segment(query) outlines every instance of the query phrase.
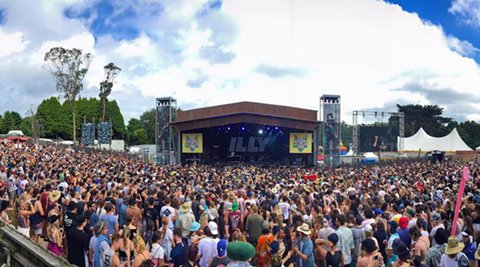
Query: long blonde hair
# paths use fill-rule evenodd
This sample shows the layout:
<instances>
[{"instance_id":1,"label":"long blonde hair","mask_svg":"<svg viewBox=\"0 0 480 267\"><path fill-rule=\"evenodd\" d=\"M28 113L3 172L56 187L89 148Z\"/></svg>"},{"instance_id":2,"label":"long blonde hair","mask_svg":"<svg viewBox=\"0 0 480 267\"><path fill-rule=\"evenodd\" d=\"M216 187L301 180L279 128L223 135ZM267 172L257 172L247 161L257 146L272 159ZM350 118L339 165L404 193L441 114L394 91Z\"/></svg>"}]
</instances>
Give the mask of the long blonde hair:
<instances>
[{"instance_id":1,"label":"long blonde hair","mask_svg":"<svg viewBox=\"0 0 480 267\"><path fill-rule=\"evenodd\" d=\"M136 247L137 253L141 253L145 250L147 249L144 241L140 235L136 235L134 239L134 243Z\"/></svg>"}]
</instances>

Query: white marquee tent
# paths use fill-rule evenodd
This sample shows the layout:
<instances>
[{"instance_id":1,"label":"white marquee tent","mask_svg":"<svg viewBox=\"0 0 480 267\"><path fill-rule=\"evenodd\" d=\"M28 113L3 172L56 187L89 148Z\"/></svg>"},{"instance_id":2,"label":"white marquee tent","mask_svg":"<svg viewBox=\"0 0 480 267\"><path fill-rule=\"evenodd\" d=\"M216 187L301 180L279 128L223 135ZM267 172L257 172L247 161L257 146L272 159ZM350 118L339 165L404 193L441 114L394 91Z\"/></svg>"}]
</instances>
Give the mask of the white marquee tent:
<instances>
[{"instance_id":1,"label":"white marquee tent","mask_svg":"<svg viewBox=\"0 0 480 267\"><path fill-rule=\"evenodd\" d=\"M421 127L413 136L407 137L398 137L397 142L398 147L398 151L416 151L420 150L425 151L431 151L435 150L452 152L457 151L472 151L472 148L468 147L458 133L457 129L455 127L448 135L441 137L435 137L428 135Z\"/></svg>"}]
</instances>

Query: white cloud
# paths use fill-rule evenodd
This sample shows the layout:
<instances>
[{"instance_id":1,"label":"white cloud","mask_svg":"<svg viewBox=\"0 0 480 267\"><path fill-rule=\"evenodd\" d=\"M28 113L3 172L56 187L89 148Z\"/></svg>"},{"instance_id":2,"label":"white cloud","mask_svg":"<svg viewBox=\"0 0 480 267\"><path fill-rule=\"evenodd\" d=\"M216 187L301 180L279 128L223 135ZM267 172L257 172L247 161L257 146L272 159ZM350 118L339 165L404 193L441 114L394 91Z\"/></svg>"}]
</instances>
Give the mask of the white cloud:
<instances>
[{"instance_id":1,"label":"white cloud","mask_svg":"<svg viewBox=\"0 0 480 267\"><path fill-rule=\"evenodd\" d=\"M473 26L480 29L480 2L477 0L454 0L450 8L449 7L449 12L456 15L459 15L466 24Z\"/></svg>"},{"instance_id":2,"label":"white cloud","mask_svg":"<svg viewBox=\"0 0 480 267\"><path fill-rule=\"evenodd\" d=\"M0 49L0 58L15 53L23 51L26 45L24 41L23 34L19 32L8 34L2 31L1 27L0 30L0 42L2 45L2 49Z\"/></svg>"},{"instance_id":3,"label":"white cloud","mask_svg":"<svg viewBox=\"0 0 480 267\"><path fill-rule=\"evenodd\" d=\"M7 5L0 3L0 8L7 8L7 22L0 26L0 41L4 32L10 46L20 50L5 53L0 64L0 88L12 88L27 97L15 102L8 98L0 99L0 106L5 109L25 109L43 97L56 94L52 79L41 69L44 51L55 45L76 46L96 55L86 78L84 96L97 96L98 84L103 79L103 66L112 61L122 68L112 95L119 103L127 120L154 106L154 97L174 96L181 107L198 107L246 100L318 109L320 95L332 93L342 95L342 110L345 120L350 121L351 110L391 107L390 102L436 104L423 93L395 90L411 83L428 84L428 91L467 93L480 97L480 76L478 65L469 56L479 51L469 43L445 34L440 27L424 22L416 15L404 11L398 6L375 0L347 0L325 1L297 0L225 0L220 10L205 9L205 1L149 1L143 6L136 1L113 2L119 5L116 13L108 18L110 24L126 25L119 16L121 10L139 11L138 19L128 19L139 32L138 36L129 40L119 40L109 35L95 36L88 28L99 17L98 11L87 18L69 19L63 15L63 9L73 3L73 11L79 14L94 5L96 1L59 1L48 5L24 0L16 1L10 0ZM13 70L20 69L28 61L28 76L36 78L15 78ZM472 109L460 114L464 118L474 118L480 107L472 105ZM160 13L148 12L151 6L160 4L164 5ZM26 8L35 14L30 18L22 19L27 12L21 8Z\"/></svg>"}]
</instances>

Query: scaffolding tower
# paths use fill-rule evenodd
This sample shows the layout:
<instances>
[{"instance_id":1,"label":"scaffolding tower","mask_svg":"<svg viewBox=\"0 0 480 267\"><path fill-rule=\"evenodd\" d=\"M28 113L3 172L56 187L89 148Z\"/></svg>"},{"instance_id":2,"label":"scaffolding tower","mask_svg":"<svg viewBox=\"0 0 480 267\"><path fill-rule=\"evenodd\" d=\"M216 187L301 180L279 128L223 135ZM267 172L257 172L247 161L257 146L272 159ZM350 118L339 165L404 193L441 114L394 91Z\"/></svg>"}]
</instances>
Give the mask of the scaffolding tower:
<instances>
[{"instance_id":1,"label":"scaffolding tower","mask_svg":"<svg viewBox=\"0 0 480 267\"><path fill-rule=\"evenodd\" d=\"M358 152L359 139L359 135L358 116L360 115L363 117L373 117L377 118L378 116L385 117L385 116L392 117L399 117L399 137L404 137L404 112L395 112L373 111L353 111L352 136L352 150L356 156ZM398 146L398 151L403 150L403 138L400 138Z\"/></svg>"}]
</instances>

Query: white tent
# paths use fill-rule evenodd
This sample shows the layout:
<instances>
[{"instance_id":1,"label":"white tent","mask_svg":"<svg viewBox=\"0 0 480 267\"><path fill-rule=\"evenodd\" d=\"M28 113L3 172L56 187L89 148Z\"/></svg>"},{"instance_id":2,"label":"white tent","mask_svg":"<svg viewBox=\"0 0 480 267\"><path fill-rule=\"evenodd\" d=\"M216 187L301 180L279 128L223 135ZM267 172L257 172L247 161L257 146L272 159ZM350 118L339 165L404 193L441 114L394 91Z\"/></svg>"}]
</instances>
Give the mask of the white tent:
<instances>
[{"instance_id":1,"label":"white tent","mask_svg":"<svg viewBox=\"0 0 480 267\"><path fill-rule=\"evenodd\" d=\"M480 151L480 146L476 148L476 151Z\"/></svg>"},{"instance_id":2,"label":"white tent","mask_svg":"<svg viewBox=\"0 0 480 267\"><path fill-rule=\"evenodd\" d=\"M457 129L455 127L448 135L441 137L433 137L429 135L425 132L423 128L420 128L413 136L409 137L398 137L397 143L399 151L416 151L420 150L425 151L430 151L434 150L454 152L455 151L472 151L471 147L468 147L458 133Z\"/></svg>"},{"instance_id":3,"label":"white tent","mask_svg":"<svg viewBox=\"0 0 480 267\"><path fill-rule=\"evenodd\" d=\"M345 156L354 156L354 153L352 149L350 149Z\"/></svg>"}]
</instances>

